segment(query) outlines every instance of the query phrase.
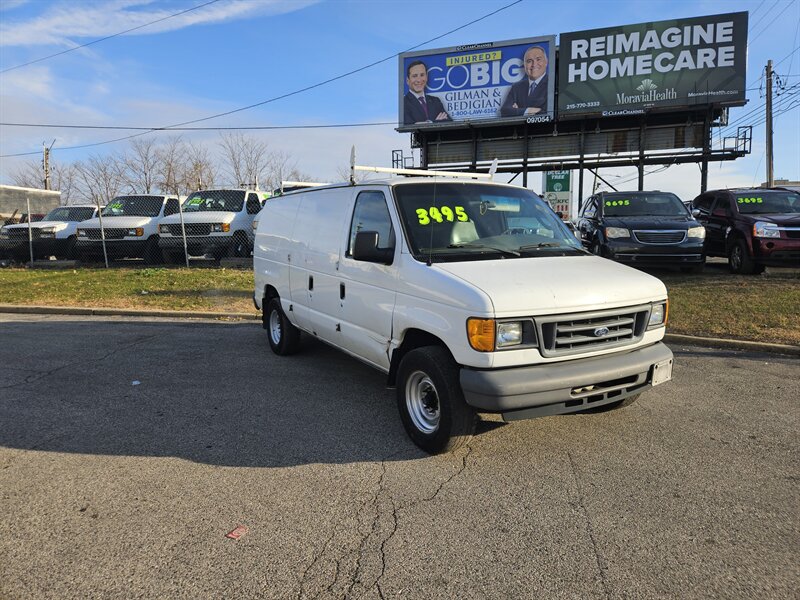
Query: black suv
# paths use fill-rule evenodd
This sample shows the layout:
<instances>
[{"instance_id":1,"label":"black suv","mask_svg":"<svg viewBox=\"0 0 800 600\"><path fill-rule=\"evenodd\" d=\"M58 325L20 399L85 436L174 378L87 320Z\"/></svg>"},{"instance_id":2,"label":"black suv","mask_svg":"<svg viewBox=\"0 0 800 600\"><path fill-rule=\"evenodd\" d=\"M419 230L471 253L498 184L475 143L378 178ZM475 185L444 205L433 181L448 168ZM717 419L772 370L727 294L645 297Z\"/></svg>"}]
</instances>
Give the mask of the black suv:
<instances>
[{"instance_id":1,"label":"black suv","mask_svg":"<svg viewBox=\"0 0 800 600\"><path fill-rule=\"evenodd\" d=\"M787 189L747 188L709 191L694 199L693 208L698 219L707 228L706 255L728 257L730 271L735 273L756 274L763 272L766 266L800 267L800 193Z\"/></svg>"},{"instance_id":2,"label":"black suv","mask_svg":"<svg viewBox=\"0 0 800 600\"><path fill-rule=\"evenodd\" d=\"M674 193L655 191L637 191L633 192L603 192L590 197L582 208L577 224L581 240L586 248L595 254L621 262L630 264L654 266L677 266L688 272L702 271L705 261L703 246L705 230L701 224L694 219L687 208Z\"/></svg>"}]
</instances>

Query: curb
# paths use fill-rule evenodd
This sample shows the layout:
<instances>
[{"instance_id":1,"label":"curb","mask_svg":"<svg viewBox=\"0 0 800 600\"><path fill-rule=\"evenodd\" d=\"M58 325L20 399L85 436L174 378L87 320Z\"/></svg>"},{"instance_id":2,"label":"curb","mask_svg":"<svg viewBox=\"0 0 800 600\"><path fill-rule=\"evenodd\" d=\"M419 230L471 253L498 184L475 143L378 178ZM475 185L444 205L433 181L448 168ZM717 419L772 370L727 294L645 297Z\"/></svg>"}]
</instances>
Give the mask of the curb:
<instances>
[{"instance_id":1,"label":"curb","mask_svg":"<svg viewBox=\"0 0 800 600\"><path fill-rule=\"evenodd\" d=\"M148 310L78 307L28 306L0 304L0 313L35 314L51 314L97 316L132 316L143 317L235 320L246 320L257 321L261 319L260 313L237 313L193 311ZM665 342L715 348L746 350L800 356L800 346L729 339L703 337L680 334L667 333L664 338Z\"/></svg>"},{"instance_id":2,"label":"curb","mask_svg":"<svg viewBox=\"0 0 800 600\"><path fill-rule=\"evenodd\" d=\"M0 313L81 315L88 316L126 316L170 318L216 319L237 320L261 320L261 313L241 313L194 311L146 310L84 307L71 307L10 305L0 304Z\"/></svg>"}]
</instances>

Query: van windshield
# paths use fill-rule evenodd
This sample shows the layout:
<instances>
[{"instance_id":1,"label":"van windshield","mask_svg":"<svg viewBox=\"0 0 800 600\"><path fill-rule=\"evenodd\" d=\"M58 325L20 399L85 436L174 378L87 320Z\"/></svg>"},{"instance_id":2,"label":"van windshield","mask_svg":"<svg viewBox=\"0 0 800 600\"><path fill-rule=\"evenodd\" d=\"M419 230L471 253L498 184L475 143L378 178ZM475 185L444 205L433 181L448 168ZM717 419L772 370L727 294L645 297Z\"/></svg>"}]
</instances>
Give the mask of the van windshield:
<instances>
[{"instance_id":1,"label":"van windshield","mask_svg":"<svg viewBox=\"0 0 800 600\"><path fill-rule=\"evenodd\" d=\"M395 186L394 190L399 212L411 251L418 260L470 260L485 258L584 254L580 243L546 203L530 190L471 182L425 182Z\"/></svg>"},{"instance_id":2,"label":"van windshield","mask_svg":"<svg viewBox=\"0 0 800 600\"><path fill-rule=\"evenodd\" d=\"M608 217L688 217L689 213L684 205L675 194L663 192L626 192L624 193L606 193L601 196L603 207L603 214Z\"/></svg>"},{"instance_id":3,"label":"van windshield","mask_svg":"<svg viewBox=\"0 0 800 600\"><path fill-rule=\"evenodd\" d=\"M187 198L182 207L183 213L207 211L219 211L240 212L243 206L246 192L242 190L207 190L194 193Z\"/></svg>"},{"instance_id":4,"label":"van windshield","mask_svg":"<svg viewBox=\"0 0 800 600\"><path fill-rule=\"evenodd\" d=\"M151 196L117 196L102 211L102 216L131 216L154 217L158 216L165 199L159 196L155 197Z\"/></svg>"},{"instance_id":5,"label":"van windshield","mask_svg":"<svg viewBox=\"0 0 800 600\"><path fill-rule=\"evenodd\" d=\"M57 207L45 216L43 220L46 221L60 221L64 222L83 221L92 218L94 213L94 209L90 207Z\"/></svg>"}]
</instances>

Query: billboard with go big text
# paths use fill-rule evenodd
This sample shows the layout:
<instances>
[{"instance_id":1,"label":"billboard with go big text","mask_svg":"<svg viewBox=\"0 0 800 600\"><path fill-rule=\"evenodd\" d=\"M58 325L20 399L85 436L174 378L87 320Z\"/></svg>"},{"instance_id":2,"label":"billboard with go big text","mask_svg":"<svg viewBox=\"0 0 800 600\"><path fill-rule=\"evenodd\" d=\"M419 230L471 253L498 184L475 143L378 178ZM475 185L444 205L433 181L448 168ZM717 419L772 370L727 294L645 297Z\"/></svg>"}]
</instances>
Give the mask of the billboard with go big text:
<instances>
[{"instance_id":1,"label":"billboard with go big text","mask_svg":"<svg viewBox=\"0 0 800 600\"><path fill-rule=\"evenodd\" d=\"M416 129L422 126L453 125L459 122L506 120L511 121L548 122L554 119L555 39L554 35L406 53L399 56L399 129Z\"/></svg>"}]
</instances>

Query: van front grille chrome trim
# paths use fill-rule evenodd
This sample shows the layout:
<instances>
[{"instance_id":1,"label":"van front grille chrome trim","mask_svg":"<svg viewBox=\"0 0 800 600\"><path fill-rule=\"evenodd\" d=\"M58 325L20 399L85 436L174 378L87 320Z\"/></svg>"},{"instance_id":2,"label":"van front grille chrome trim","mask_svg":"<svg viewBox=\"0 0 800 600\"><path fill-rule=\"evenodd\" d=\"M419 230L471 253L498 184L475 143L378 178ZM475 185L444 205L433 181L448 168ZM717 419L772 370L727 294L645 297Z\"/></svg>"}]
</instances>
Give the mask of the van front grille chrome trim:
<instances>
[{"instance_id":1,"label":"van front grille chrome trim","mask_svg":"<svg viewBox=\"0 0 800 600\"><path fill-rule=\"evenodd\" d=\"M543 357L557 357L632 345L641 340L647 327L651 305L646 304L617 309L560 315L535 317L540 351Z\"/></svg>"}]
</instances>

